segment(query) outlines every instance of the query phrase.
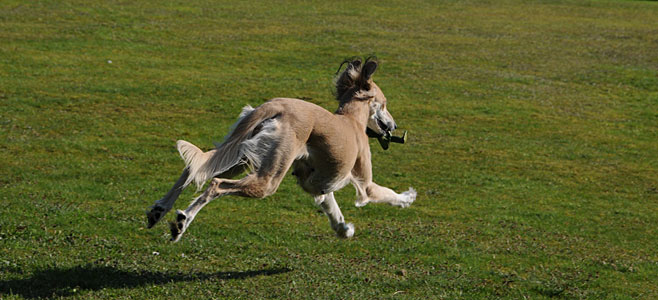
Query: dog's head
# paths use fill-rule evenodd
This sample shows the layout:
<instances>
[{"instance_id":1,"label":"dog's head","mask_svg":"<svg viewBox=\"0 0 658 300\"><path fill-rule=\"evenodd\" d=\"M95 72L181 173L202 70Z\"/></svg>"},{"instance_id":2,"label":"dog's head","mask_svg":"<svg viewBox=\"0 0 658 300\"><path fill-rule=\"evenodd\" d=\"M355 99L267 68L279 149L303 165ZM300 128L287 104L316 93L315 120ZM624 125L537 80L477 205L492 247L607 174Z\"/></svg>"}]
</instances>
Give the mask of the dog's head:
<instances>
[{"instance_id":1,"label":"dog's head","mask_svg":"<svg viewBox=\"0 0 658 300\"><path fill-rule=\"evenodd\" d=\"M372 79L372 77L378 66L377 60L371 57L363 62L357 58L343 63L348 63L347 67L343 73L338 76L336 82L336 97L342 103L346 101L368 101L369 107L369 117L367 127L373 132L382 136L390 136L391 131L395 130L397 127L396 123L387 109L387 100L382 91Z\"/></svg>"}]
</instances>

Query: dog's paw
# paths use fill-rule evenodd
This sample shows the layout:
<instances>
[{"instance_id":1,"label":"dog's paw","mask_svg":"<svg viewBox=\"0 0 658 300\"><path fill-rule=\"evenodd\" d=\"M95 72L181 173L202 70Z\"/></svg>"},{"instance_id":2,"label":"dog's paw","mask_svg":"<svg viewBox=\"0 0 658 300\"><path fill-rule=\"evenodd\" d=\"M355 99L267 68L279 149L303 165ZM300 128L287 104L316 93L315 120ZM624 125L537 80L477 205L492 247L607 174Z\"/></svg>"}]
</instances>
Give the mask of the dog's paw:
<instances>
[{"instance_id":1,"label":"dog's paw","mask_svg":"<svg viewBox=\"0 0 658 300\"><path fill-rule=\"evenodd\" d=\"M147 228L151 228L161 220L163 216L167 213L167 209L164 208L158 205L155 205L150 207L150 211L146 212L147 218L148 223Z\"/></svg>"},{"instance_id":2,"label":"dog's paw","mask_svg":"<svg viewBox=\"0 0 658 300\"><path fill-rule=\"evenodd\" d=\"M400 194L400 200L397 205L403 208L409 207L415 200L417 195L417 194L416 190L410 187L409 190L404 192Z\"/></svg>"},{"instance_id":3,"label":"dog's paw","mask_svg":"<svg viewBox=\"0 0 658 300\"><path fill-rule=\"evenodd\" d=\"M171 240L173 242L178 242L182 236L182 235L185 231L188 225L187 219L187 215L182 211L181 210L177 210L176 214L177 214L175 222L170 222Z\"/></svg>"},{"instance_id":4,"label":"dog's paw","mask_svg":"<svg viewBox=\"0 0 658 300\"><path fill-rule=\"evenodd\" d=\"M337 227L336 233L338 237L343 238L351 238L354 234L354 225L351 223L339 223Z\"/></svg>"}]
</instances>

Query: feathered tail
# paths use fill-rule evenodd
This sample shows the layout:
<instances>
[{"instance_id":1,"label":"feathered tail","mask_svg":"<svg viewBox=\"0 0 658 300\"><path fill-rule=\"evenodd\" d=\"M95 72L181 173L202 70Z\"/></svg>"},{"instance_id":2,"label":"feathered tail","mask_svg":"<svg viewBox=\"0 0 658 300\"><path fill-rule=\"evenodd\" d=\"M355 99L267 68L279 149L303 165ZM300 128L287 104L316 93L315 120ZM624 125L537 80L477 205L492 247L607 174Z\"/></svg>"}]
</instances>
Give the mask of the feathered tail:
<instances>
[{"instance_id":1,"label":"feathered tail","mask_svg":"<svg viewBox=\"0 0 658 300\"><path fill-rule=\"evenodd\" d=\"M258 148L266 146L273 137L272 133L276 128L276 122L266 125L264 121L269 119L276 113L260 110L256 110L250 106L245 106L236 122L232 127L229 133L225 138L223 143L217 144L215 149L205 153L193 144L182 140L177 141L177 148L186 165L190 174L184 185L186 186L193 182L199 190L208 179L225 172L238 164L247 162L256 167L261 164L259 158L253 156L254 152L258 152ZM256 136L252 136L254 130L259 124L262 127Z\"/></svg>"}]
</instances>

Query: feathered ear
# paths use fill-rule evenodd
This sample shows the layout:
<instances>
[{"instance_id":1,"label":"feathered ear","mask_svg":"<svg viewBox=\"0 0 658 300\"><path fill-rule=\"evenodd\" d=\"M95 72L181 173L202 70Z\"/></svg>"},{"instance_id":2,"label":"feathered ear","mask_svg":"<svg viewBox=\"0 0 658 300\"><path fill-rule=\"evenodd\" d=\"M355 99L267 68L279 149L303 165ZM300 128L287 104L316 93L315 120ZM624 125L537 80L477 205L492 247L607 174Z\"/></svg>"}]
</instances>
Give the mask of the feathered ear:
<instances>
[{"instance_id":1,"label":"feathered ear","mask_svg":"<svg viewBox=\"0 0 658 300\"><path fill-rule=\"evenodd\" d=\"M378 66L377 62L373 60L368 60L364 65L362 70L362 74L361 74L365 81L369 80L374 72L375 72Z\"/></svg>"}]
</instances>

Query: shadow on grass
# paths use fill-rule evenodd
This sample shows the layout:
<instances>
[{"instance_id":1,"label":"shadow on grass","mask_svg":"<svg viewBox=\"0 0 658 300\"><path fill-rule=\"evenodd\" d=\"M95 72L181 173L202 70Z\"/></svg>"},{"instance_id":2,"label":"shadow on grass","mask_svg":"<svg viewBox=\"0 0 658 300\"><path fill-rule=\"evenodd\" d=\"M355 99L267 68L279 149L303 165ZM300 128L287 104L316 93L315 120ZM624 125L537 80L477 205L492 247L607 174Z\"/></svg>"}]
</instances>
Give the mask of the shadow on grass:
<instances>
[{"instance_id":1,"label":"shadow on grass","mask_svg":"<svg viewBox=\"0 0 658 300\"><path fill-rule=\"evenodd\" d=\"M263 275L274 275L292 271L287 268L277 268L237 272L193 273L180 273L150 272L147 271L137 272L120 270L112 267L80 266L71 268L63 269L50 269L38 271L28 278L22 279L0 281L0 295L14 294L23 296L25 298L56 297L68 296L79 290L99 290L105 288L131 288L144 285L163 284L175 282L216 279L243 279Z\"/></svg>"}]
</instances>

